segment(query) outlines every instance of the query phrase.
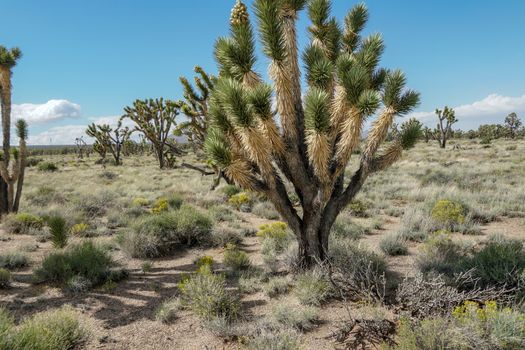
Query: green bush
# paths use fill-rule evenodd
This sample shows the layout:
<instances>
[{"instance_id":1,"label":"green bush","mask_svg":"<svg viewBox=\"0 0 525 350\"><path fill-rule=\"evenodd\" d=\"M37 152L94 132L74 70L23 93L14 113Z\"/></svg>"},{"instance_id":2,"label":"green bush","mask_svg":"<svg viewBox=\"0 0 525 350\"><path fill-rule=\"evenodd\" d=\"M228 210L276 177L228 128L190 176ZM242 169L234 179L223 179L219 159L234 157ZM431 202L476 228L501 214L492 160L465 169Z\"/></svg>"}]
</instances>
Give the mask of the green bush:
<instances>
[{"instance_id":1,"label":"green bush","mask_svg":"<svg viewBox=\"0 0 525 350\"><path fill-rule=\"evenodd\" d=\"M205 320L217 318L224 318L229 321L233 321L237 318L240 307L240 303L238 297L227 290L225 276L214 274L208 271L202 271L191 276L184 280L178 285L181 293L181 301L182 305L186 306L198 316Z\"/></svg>"},{"instance_id":2,"label":"green bush","mask_svg":"<svg viewBox=\"0 0 525 350\"><path fill-rule=\"evenodd\" d=\"M131 230L125 233L120 242L124 250L133 257L144 258L148 258L166 255L178 246L185 245L189 246L199 244L209 244L212 240L211 232L213 224L210 218L191 206L183 205L179 210L163 212L155 215L149 215L140 217L133 222L131 226Z\"/></svg>"},{"instance_id":3,"label":"green bush","mask_svg":"<svg viewBox=\"0 0 525 350\"><path fill-rule=\"evenodd\" d=\"M382 238L379 245L380 249L386 254L391 256L404 255L408 254L408 248L406 240L402 236L398 234L391 234Z\"/></svg>"},{"instance_id":4,"label":"green bush","mask_svg":"<svg viewBox=\"0 0 525 350\"><path fill-rule=\"evenodd\" d=\"M222 192L229 198L240 192L242 190L234 185L225 185L225 186L221 188L221 192Z\"/></svg>"},{"instance_id":5,"label":"green bush","mask_svg":"<svg viewBox=\"0 0 525 350\"><path fill-rule=\"evenodd\" d=\"M55 248L62 248L67 245L68 237L68 232L66 220L60 216L52 216L46 219L47 224L50 230L51 240L52 243Z\"/></svg>"},{"instance_id":6,"label":"green bush","mask_svg":"<svg viewBox=\"0 0 525 350\"><path fill-rule=\"evenodd\" d=\"M268 280L268 282L264 285L263 290L266 295L271 298L277 297L277 296L288 293L290 289L290 281L285 277L275 277Z\"/></svg>"},{"instance_id":7,"label":"green bush","mask_svg":"<svg viewBox=\"0 0 525 350\"><path fill-rule=\"evenodd\" d=\"M396 339L398 344L393 347L384 346L385 349L411 350L434 350L449 349L453 350L474 349L493 349L512 350L523 349L525 345L525 314L519 311L508 308L499 308L495 302L487 302L482 305L467 300L464 304L454 309L451 317L434 317L416 321L402 320Z\"/></svg>"},{"instance_id":8,"label":"green bush","mask_svg":"<svg viewBox=\"0 0 525 350\"><path fill-rule=\"evenodd\" d=\"M350 239L357 240L361 238L369 231L364 227L355 223L348 219L343 216L339 216L334 223L331 229L331 235L336 238L346 238Z\"/></svg>"},{"instance_id":9,"label":"green bush","mask_svg":"<svg viewBox=\"0 0 525 350\"><path fill-rule=\"evenodd\" d=\"M326 273L320 269L313 269L313 270L305 272L297 276L294 290L294 294L302 304L318 306L329 298L333 294L334 290L333 286Z\"/></svg>"},{"instance_id":10,"label":"green bush","mask_svg":"<svg viewBox=\"0 0 525 350\"><path fill-rule=\"evenodd\" d=\"M80 315L75 311L68 307L64 307L56 310L38 313L25 321L17 327L10 323L8 316L0 308L0 336L2 332L2 323L4 323L4 327L8 327L7 336L0 340L0 349L27 350L65 350L77 348L87 340L88 336L88 331L81 323L79 319Z\"/></svg>"},{"instance_id":11,"label":"green bush","mask_svg":"<svg viewBox=\"0 0 525 350\"><path fill-rule=\"evenodd\" d=\"M4 221L3 226L6 231L10 233L17 234L30 234L35 230L39 230L43 228L44 224L44 220L37 216L27 213L21 213L17 214L13 214L7 215Z\"/></svg>"},{"instance_id":12,"label":"green bush","mask_svg":"<svg viewBox=\"0 0 525 350\"><path fill-rule=\"evenodd\" d=\"M264 331L257 335L248 339L247 348L249 350L298 350L302 349L299 335L295 331L289 330L284 330L282 331L276 331L272 332Z\"/></svg>"},{"instance_id":13,"label":"green bush","mask_svg":"<svg viewBox=\"0 0 525 350\"><path fill-rule=\"evenodd\" d=\"M416 259L416 263L420 271L426 274L432 272L446 275L450 277L458 271L464 252L464 248L451 239L450 234L437 232L431 235L424 245L423 245L421 254Z\"/></svg>"},{"instance_id":14,"label":"green bush","mask_svg":"<svg viewBox=\"0 0 525 350\"><path fill-rule=\"evenodd\" d=\"M40 162L37 167L39 171L52 172L54 172L58 170L58 166L55 164L51 162L45 161L47 162Z\"/></svg>"},{"instance_id":15,"label":"green bush","mask_svg":"<svg viewBox=\"0 0 525 350\"><path fill-rule=\"evenodd\" d=\"M351 286L352 291L362 297L373 298L380 296L384 288L385 277L387 266L383 257L358 245L353 241L345 239L337 239L331 238L329 252L333 269L340 275L343 288Z\"/></svg>"},{"instance_id":16,"label":"green bush","mask_svg":"<svg viewBox=\"0 0 525 350\"><path fill-rule=\"evenodd\" d=\"M10 252L0 255L0 268L15 269L21 268L25 267L29 265L29 258L26 254L19 252Z\"/></svg>"},{"instance_id":17,"label":"green bush","mask_svg":"<svg viewBox=\"0 0 525 350\"><path fill-rule=\"evenodd\" d=\"M252 213L260 217L270 220L275 220L280 218L280 217L279 213L275 210L274 206L270 202L264 201L265 202L260 202L255 204L252 209Z\"/></svg>"},{"instance_id":18,"label":"green bush","mask_svg":"<svg viewBox=\"0 0 525 350\"><path fill-rule=\"evenodd\" d=\"M174 321L177 317L177 313L181 307L180 300L177 298L170 298L162 303L155 311L155 319L163 323L170 323Z\"/></svg>"},{"instance_id":19,"label":"green bush","mask_svg":"<svg viewBox=\"0 0 525 350\"><path fill-rule=\"evenodd\" d=\"M73 278L83 277L85 280L89 281L92 286L96 286L105 282L110 276L110 268L112 265L112 260L108 252L90 241L86 241L82 243L70 247L66 250L53 253L44 258L41 267L34 272L34 277L36 282L42 282L66 284Z\"/></svg>"},{"instance_id":20,"label":"green bush","mask_svg":"<svg viewBox=\"0 0 525 350\"><path fill-rule=\"evenodd\" d=\"M318 309L314 307L291 307L290 305L282 304L278 304L271 309L270 321L276 323L276 328L280 325L299 330L300 331L307 331L313 329L319 322Z\"/></svg>"},{"instance_id":21,"label":"green bush","mask_svg":"<svg viewBox=\"0 0 525 350\"><path fill-rule=\"evenodd\" d=\"M0 288L6 288L10 285L11 279L11 273L7 270L3 268L0 268ZM0 328L0 332L1 330L1 328ZM0 349L2 349L1 346ZM0 321L1 322L1 318ZM0 326L1 327L1 324L0 325Z\"/></svg>"},{"instance_id":22,"label":"green bush","mask_svg":"<svg viewBox=\"0 0 525 350\"><path fill-rule=\"evenodd\" d=\"M250 259L246 253L240 250L234 245L228 244L225 250L224 255L223 262L226 267L230 269L234 272L237 272L249 269L252 265Z\"/></svg>"},{"instance_id":23,"label":"green bush","mask_svg":"<svg viewBox=\"0 0 525 350\"><path fill-rule=\"evenodd\" d=\"M472 275L476 280L477 287L482 287L505 286L509 288L525 288L521 282L521 274L525 267L525 254L523 242L518 240L507 239L501 236L492 236L483 245L481 249L474 252L463 259L461 268L465 271L472 270Z\"/></svg>"},{"instance_id":24,"label":"green bush","mask_svg":"<svg viewBox=\"0 0 525 350\"><path fill-rule=\"evenodd\" d=\"M459 203L449 200L443 199L437 201L431 211L431 216L433 220L447 228L453 228L457 225L462 224L465 222L466 209Z\"/></svg>"},{"instance_id":25,"label":"green bush","mask_svg":"<svg viewBox=\"0 0 525 350\"><path fill-rule=\"evenodd\" d=\"M228 200L228 203L234 207L238 210L246 211L249 212L251 208L252 200L251 196L246 192L241 192L231 196Z\"/></svg>"},{"instance_id":26,"label":"green bush","mask_svg":"<svg viewBox=\"0 0 525 350\"><path fill-rule=\"evenodd\" d=\"M288 246L291 242L292 238L288 231L288 227L286 223L278 221L270 224L264 224L259 227L259 231L255 234L263 240L263 244L262 253L264 254L268 253L274 253L278 254L284 251ZM269 250L273 250L272 252Z\"/></svg>"},{"instance_id":27,"label":"green bush","mask_svg":"<svg viewBox=\"0 0 525 350\"><path fill-rule=\"evenodd\" d=\"M370 203L357 199L354 199L348 206L348 207L350 211L354 216L361 217L367 217L368 215L367 211L369 210L371 206Z\"/></svg>"}]
</instances>

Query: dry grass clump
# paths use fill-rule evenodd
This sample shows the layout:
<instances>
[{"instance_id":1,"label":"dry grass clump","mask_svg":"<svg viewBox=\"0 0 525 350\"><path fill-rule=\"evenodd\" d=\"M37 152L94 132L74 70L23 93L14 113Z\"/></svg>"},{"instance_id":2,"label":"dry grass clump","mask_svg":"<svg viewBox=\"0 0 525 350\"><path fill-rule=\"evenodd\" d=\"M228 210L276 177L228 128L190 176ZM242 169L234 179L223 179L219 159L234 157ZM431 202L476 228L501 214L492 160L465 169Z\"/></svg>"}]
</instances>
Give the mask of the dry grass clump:
<instances>
[{"instance_id":1,"label":"dry grass clump","mask_svg":"<svg viewBox=\"0 0 525 350\"><path fill-rule=\"evenodd\" d=\"M208 244L212 243L212 238L211 234L213 223L209 217L193 207L188 205L182 205L179 210L161 212L157 214L153 214L140 217L133 222L131 226L131 230L127 231L120 239L120 243L123 249L133 257L146 258L156 257L169 254L175 247Z\"/></svg>"},{"instance_id":2,"label":"dry grass clump","mask_svg":"<svg viewBox=\"0 0 525 350\"><path fill-rule=\"evenodd\" d=\"M80 320L81 316L75 311L69 307L62 307L60 309L38 313L27 319L17 326L14 323L13 319L4 309L0 309L0 349L9 349L53 350L66 350L76 348L80 346L88 339L89 333L87 329Z\"/></svg>"}]
</instances>

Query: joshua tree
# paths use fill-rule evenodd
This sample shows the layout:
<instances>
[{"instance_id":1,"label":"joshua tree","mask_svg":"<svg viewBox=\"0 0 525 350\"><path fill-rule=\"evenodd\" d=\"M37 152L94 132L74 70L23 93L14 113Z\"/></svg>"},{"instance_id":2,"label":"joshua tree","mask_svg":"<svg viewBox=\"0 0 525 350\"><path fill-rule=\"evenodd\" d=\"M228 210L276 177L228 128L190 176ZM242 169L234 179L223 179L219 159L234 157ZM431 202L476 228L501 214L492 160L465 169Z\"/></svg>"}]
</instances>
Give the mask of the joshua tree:
<instances>
[{"instance_id":1,"label":"joshua tree","mask_svg":"<svg viewBox=\"0 0 525 350\"><path fill-rule=\"evenodd\" d=\"M15 66L22 55L21 50L17 48L8 49L3 46L0 46L0 96L2 123L3 135L3 161L7 164L9 164L10 158L10 139L11 117L11 101L12 87L11 85L12 69ZM0 181L0 214L5 213L9 211L8 202L8 187L3 178Z\"/></svg>"},{"instance_id":2,"label":"joshua tree","mask_svg":"<svg viewBox=\"0 0 525 350\"><path fill-rule=\"evenodd\" d=\"M78 138L75 138L75 145L77 149L77 155L79 159L83 159L84 153L84 149L85 149L87 145L85 141L82 136Z\"/></svg>"},{"instance_id":3,"label":"joshua tree","mask_svg":"<svg viewBox=\"0 0 525 350\"><path fill-rule=\"evenodd\" d=\"M175 101L161 99L156 99L138 100L134 101L133 106L124 108L125 114L122 118L130 118L136 125L134 131L142 132L152 145L161 170L170 165L172 154L179 154L180 152L176 145L169 138L172 127L176 127L176 117L179 113L179 105Z\"/></svg>"},{"instance_id":4,"label":"joshua tree","mask_svg":"<svg viewBox=\"0 0 525 350\"><path fill-rule=\"evenodd\" d=\"M434 132L434 137L438 142L441 148L445 148L447 141L451 135L452 125L457 122L455 115L455 111L447 106L445 106L443 110L436 109L435 112L438 118L438 123L435 131Z\"/></svg>"},{"instance_id":5,"label":"joshua tree","mask_svg":"<svg viewBox=\"0 0 525 350\"><path fill-rule=\"evenodd\" d=\"M505 119L505 127L507 130L508 136L513 140L516 136L518 131L522 124L521 120L518 118L517 114L513 112L508 115Z\"/></svg>"},{"instance_id":6,"label":"joshua tree","mask_svg":"<svg viewBox=\"0 0 525 350\"><path fill-rule=\"evenodd\" d=\"M206 136L208 117L208 107L210 91L213 89L216 78L212 75L207 74L201 67L196 66L194 70L199 75L194 77L195 87L184 77L179 77L184 90L184 101L179 101L180 110L188 119L188 121L180 122L174 132L175 136L185 135L195 150L203 150L204 142Z\"/></svg>"},{"instance_id":7,"label":"joshua tree","mask_svg":"<svg viewBox=\"0 0 525 350\"><path fill-rule=\"evenodd\" d=\"M16 123L17 136L19 137L19 148L14 151L13 158L8 163L4 157L0 163L0 175L7 184L7 212L17 212L18 210L23 186L27 154L26 140L28 132L27 129L27 124L24 119L19 119ZM15 192L15 183L16 185L16 195Z\"/></svg>"},{"instance_id":8,"label":"joshua tree","mask_svg":"<svg viewBox=\"0 0 525 350\"><path fill-rule=\"evenodd\" d=\"M296 28L299 13L306 5L307 0L255 0L255 7L263 50L270 60L269 73L274 85L266 84L254 69L256 62L253 31L245 5L239 0L231 12L231 36L217 39L214 53L221 71L210 100L210 113L214 128L208 132L205 148L215 163L223 169L227 177L244 189L262 192L273 204L295 235L299 244L298 266L305 268L328 257L328 240L331 228L337 216L360 190L369 176L388 167L401 157L403 150L413 147L421 131L410 127L403 127L395 140L380 149L397 115L405 115L419 103L419 93L405 89L405 76L400 70L389 71L378 67L384 47L382 38L378 33L362 39L360 33L368 19L368 11L362 3L356 6L345 16L344 31L330 14L330 2L326 0L313 0L308 3L308 13L312 23L309 29L311 40L303 54L307 91L302 94ZM371 126L360 152L358 165L347 178L346 168L352 155L359 146L365 120L378 111L378 116ZM299 198L301 210L296 210L292 203L291 196ZM295 192L289 194L286 185Z\"/></svg>"},{"instance_id":9,"label":"joshua tree","mask_svg":"<svg viewBox=\"0 0 525 350\"><path fill-rule=\"evenodd\" d=\"M94 144L94 148L101 156L104 155L101 159L105 159L106 150L109 150L113 156L115 165L122 165L121 154L123 145L129 140L131 133L130 129L127 127L122 127L122 120L119 120L116 128L114 129L107 124L97 125L93 123L89 125L86 131L87 135L96 139L96 147Z\"/></svg>"},{"instance_id":10,"label":"joshua tree","mask_svg":"<svg viewBox=\"0 0 525 350\"><path fill-rule=\"evenodd\" d=\"M213 89L217 78L212 75L208 74L200 67L196 65L195 72L199 75L194 77L195 87L184 77L179 77L184 89L184 95L185 101L179 101L181 112L190 120L179 123L174 132L175 136L185 135L196 153L203 150L209 122L209 101L210 93ZM228 182L231 182L224 177L223 172L216 166L212 165L213 171L209 171L188 163L182 163L182 166L198 171L203 175L215 175L215 179L212 184L211 189L215 189L223 178Z\"/></svg>"}]
</instances>

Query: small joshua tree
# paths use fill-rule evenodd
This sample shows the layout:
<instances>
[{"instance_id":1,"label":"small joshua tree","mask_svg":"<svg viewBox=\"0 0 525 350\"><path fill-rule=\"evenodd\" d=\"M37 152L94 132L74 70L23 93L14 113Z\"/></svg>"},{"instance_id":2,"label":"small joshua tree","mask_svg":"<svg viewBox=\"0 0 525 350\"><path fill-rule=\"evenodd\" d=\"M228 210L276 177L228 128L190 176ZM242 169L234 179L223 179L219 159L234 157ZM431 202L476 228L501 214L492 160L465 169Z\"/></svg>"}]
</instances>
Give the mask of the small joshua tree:
<instances>
[{"instance_id":1,"label":"small joshua tree","mask_svg":"<svg viewBox=\"0 0 525 350\"><path fill-rule=\"evenodd\" d=\"M458 121L455 116L455 111L447 106L445 106L443 110L436 109L435 112L438 118L438 123L435 131L434 132L434 137L438 142L441 148L445 148L447 142L451 135L452 125Z\"/></svg>"},{"instance_id":2,"label":"small joshua tree","mask_svg":"<svg viewBox=\"0 0 525 350\"><path fill-rule=\"evenodd\" d=\"M5 164L10 164L10 158L11 105L12 85L11 86L12 68L16 65L18 60L22 57L22 51L18 48L7 49L3 46L0 46L0 97L3 137L3 160ZM8 187L3 177L0 181L0 214L2 214L10 211L8 203Z\"/></svg>"},{"instance_id":3,"label":"small joshua tree","mask_svg":"<svg viewBox=\"0 0 525 350\"><path fill-rule=\"evenodd\" d=\"M23 187L27 157L27 152L26 141L28 133L27 124L23 119L16 120L16 130L19 141L19 148L13 152L13 158L7 162L4 157L0 163L0 173L2 178L7 184L7 212L17 212L18 210ZM16 194L15 191L15 184L16 186Z\"/></svg>"},{"instance_id":4,"label":"small joshua tree","mask_svg":"<svg viewBox=\"0 0 525 350\"><path fill-rule=\"evenodd\" d=\"M86 148L87 145L85 141L82 136L81 137L75 138L75 144L77 151L77 155L78 159L83 159L84 157L84 152Z\"/></svg>"},{"instance_id":5,"label":"small joshua tree","mask_svg":"<svg viewBox=\"0 0 525 350\"><path fill-rule=\"evenodd\" d=\"M269 73L274 85L266 84L254 69L256 61L254 36L246 6L239 0L232 11L230 37L218 38L215 48L215 55L219 65L219 77L211 97L209 111L213 126L206 137L206 150L215 163L223 169L227 177L244 189L262 192L273 204L295 235L299 243L298 256L299 266L305 268L328 257L328 240L331 228L337 216L360 190L368 177L388 167L401 157L403 150L413 147L421 131L411 127L402 128L395 140L380 148L397 116L410 112L419 103L419 93L405 89L405 76L399 69L391 71L377 67L384 48L382 37L376 33L364 39L359 36L368 18L368 11L362 3L356 6L345 16L344 31L330 14L330 0L313 0L308 3L308 13L312 23L309 29L311 40L303 55L307 92L302 93L296 26L299 12L305 7L307 0L254 0L263 50L270 60ZM362 146L358 165L348 177L345 169L360 143L365 121L377 111L379 115L372 125ZM290 198L297 196L302 210L296 210ZM287 192L287 184L295 193Z\"/></svg>"},{"instance_id":6,"label":"small joshua tree","mask_svg":"<svg viewBox=\"0 0 525 350\"><path fill-rule=\"evenodd\" d=\"M144 134L145 138L151 143L160 168L163 169L167 167L173 166L173 154L177 155L181 153L176 144L169 138L172 128L176 126L176 118L179 113L179 105L175 101L161 99L156 99L138 100L134 101L133 106L124 108L125 114L122 118L129 118L137 125L133 131L138 131Z\"/></svg>"},{"instance_id":7,"label":"small joshua tree","mask_svg":"<svg viewBox=\"0 0 525 350\"><path fill-rule=\"evenodd\" d=\"M184 92L184 101L179 101L180 110L189 120L179 123L174 132L176 136L185 135L195 150L202 150L204 146L204 141L206 136L208 124L209 95L214 86L216 79L213 75L207 74L201 67L196 66L194 70L199 75L194 77L195 88L185 77L180 77L180 81L183 86Z\"/></svg>"},{"instance_id":8,"label":"small joshua tree","mask_svg":"<svg viewBox=\"0 0 525 350\"><path fill-rule=\"evenodd\" d=\"M505 119L505 127L507 131L508 137L512 138L513 139L517 136L518 131L522 124L521 120L518 118L517 114L513 112L508 115Z\"/></svg>"},{"instance_id":9,"label":"small joshua tree","mask_svg":"<svg viewBox=\"0 0 525 350\"><path fill-rule=\"evenodd\" d=\"M98 152L104 161L107 150L109 150L113 157L115 165L121 165L122 163L121 155L123 146L129 139L131 134L129 127L122 127L122 120L119 120L115 130L107 124L97 125L93 123L89 125L86 131L87 135L96 139L94 146L94 150Z\"/></svg>"}]
</instances>

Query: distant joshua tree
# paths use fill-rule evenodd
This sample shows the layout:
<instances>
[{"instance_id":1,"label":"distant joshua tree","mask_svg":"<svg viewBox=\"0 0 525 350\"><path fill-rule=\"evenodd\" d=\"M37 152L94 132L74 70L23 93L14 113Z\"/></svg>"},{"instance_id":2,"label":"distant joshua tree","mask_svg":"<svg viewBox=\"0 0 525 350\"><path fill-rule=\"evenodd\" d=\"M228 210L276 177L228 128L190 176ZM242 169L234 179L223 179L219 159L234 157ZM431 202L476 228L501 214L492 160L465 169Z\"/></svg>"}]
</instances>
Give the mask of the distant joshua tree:
<instances>
[{"instance_id":1,"label":"distant joshua tree","mask_svg":"<svg viewBox=\"0 0 525 350\"><path fill-rule=\"evenodd\" d=\"M512 139L514 139L517 135L518 131L520 128L522 124L521 120L518 118L517 114L513 112L508 115L505 119L505 127L507 131L508 136Z\"/></svg>"},{"instance_id":2,"label":"distant joshua tree","mask_svg":"<svg viewBox=\"0 0 525 350\"><path fill-rule=\"evenodd\" d=\"M254 69L256 61L255 40L246 5L238 0L232 11L230 36L217 39L214 52L219 66L219 78L210 99L209 111L213 128L208 131L205 146L210 157L234 183L245 189L265 193L298 239L298 267L307 268L328 258L328 240L332 226L338 215L358 193L369 176L387 168L401 157L403 150L413 147L422 132L412 124L402 127L394 140L380 149L397 116L409 113L419 102L419 93L405 89L406 81L404 74L398 70L389 71L378 66L384 47L382 36L375 34L363 39L360 34L368 18L368 11L362 3L356 6L346 15L343 31L334 17L330 17L330 2L326 0L254 0L254 6L258 20L263 52L270 58L269 75L274 85L266 84ZM302 91L296 23L300 12L307 4L312 24L309 29L311 40L303 54L307 91ZM378 116L367 135L360 152L358 166L347 179L345 169L359 145L366 119L378 111ZM302 210L296 210L292 200L297 195Z\"/></svg>"},{"instance_id":3,"label":"distant joshua tree","mask_svg":"<svg viewBox=\"0 0 525 350\"><path fill-rule=\"evenodd\" d=\"M142 133L152 145L157 160L161 169L174 166L174 156L182 153L173 140L169 139L173 128L176 127L176 118L179 113L179 104L175 101L160 99L135 100L132 106L124 108L125 113L121 118L129 118L137 125L133 131L138 131Z\"/></svg>"},{"instance_id":4,"label":"distant joshua tree","mask_svg":"<svg viewBox=\"0 0 525 350\"><path fill-rule=\"evenodd\" d=\"M121 155L123 146L129 139L131 134L129 127L122 127L122 120L119 120L115 130L107 124L97 125L93 123L89 125L86 131L87 135L96 139L94 146L94 150L98 152L104 162L104 160L108 149L113 156L115 165L121 165L122 163Z\"/></svg>"},{"instance_id":5,"label":"distant joshua tree","mask_svg":"<svg viewBox=\"0 0 525 350\"><path fill-rule=\"evenodd\" d=\"M18 210L18 204L14 207L14 184L18 181L19 191L17 188L17 195L21 195L23 182L23 171L20 171L20 167L25 167L25 158L26 154L25 145L25 138L27 135L27 125L24 120L17 122L17 126L24 126L24 130L16 130L22 132L18 134L25 137L20 139L21 145L24 144L24 149L18 150L17 159L16 164L11 162L11 155L10 146L11 136L10 132L11 128L11 101L12 87L11 83L12 73L12 69L23 55L19 48L8 49L0 45L0 96L2 124L3 133L2 176L0 180L0 215L9 212ZM11 168L11 172L7 171Z\"/></svg>"},{"instance_id":6,"label":"distant joshua tree","mask_svg":"<svg viewBox=\"0 0 525 350\"><path fill-rule=\"evenodd\" d=\"M452 126L454 124L458 121L455 115L455 111L447 106L445 106L443 110L436 109L435 112L438 118L438 123L435 131L433 136L438 142L441 148L445 148L448 140L451 136Z\"/></svg>"}]
</instances>

